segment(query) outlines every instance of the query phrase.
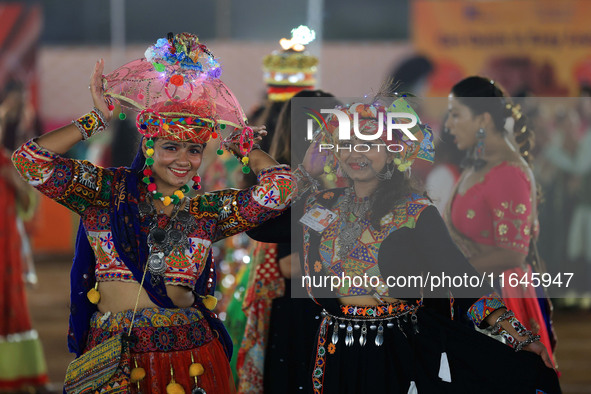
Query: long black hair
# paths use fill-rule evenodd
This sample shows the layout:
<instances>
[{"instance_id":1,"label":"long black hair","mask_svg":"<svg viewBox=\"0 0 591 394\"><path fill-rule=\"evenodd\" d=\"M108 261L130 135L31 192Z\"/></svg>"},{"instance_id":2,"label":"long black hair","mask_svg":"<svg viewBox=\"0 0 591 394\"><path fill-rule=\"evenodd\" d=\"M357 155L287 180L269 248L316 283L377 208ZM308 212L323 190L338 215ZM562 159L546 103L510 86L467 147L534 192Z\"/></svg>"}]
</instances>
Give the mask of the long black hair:
<instances>
[{"instance_id":1,"label":"long black hair","mask_svg":"<svg viewBox=\"0 0 591 394\"><path fill-rule=\"evenodd\" d=\"M462 80L452 87L451 92L454 97L462 104L468 107L471 111L473 115L479 115L485 113L489 113L495 126L498 131L505 132L505 122L508 117L513 117L514 123L512 132L519 147L520 154L529 165L532 161L532 156L530 152L534 144L534 135L527 123L527 117L518 110L500 87L492 80L479 76L472 76Z\"/></svg>"},{"instance_id":2,"label":"long black hair","mask_svg":"<svg viewBox=\"0 0 591 394\"><path fill-rule=\"evenodd\" d=\"M392 212L396 205L405 200L412 193L419 193L416 183L412 177L406 175L406 172L402 172L395 168L391 179L381 180L377 188L373 193L370 202L370 222L374 229L379 229L381 219L390 212Z\"/></svg>"}]
</instances>

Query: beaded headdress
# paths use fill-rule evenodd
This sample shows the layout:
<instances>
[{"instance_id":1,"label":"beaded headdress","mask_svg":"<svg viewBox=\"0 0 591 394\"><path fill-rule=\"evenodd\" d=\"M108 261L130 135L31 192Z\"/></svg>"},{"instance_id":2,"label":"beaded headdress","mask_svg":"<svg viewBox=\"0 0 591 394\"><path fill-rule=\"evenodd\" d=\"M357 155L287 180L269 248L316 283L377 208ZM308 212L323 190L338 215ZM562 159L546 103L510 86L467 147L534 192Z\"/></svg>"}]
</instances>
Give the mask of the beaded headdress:
<instances>
[{"instance_id":1,"label":"beaded headdress","mask_svg":"<svg viewBox=\"0 0 591 394\"><path fill-rule=\"evenodd\" d=\"M274 51L263 59L264 80L267 85L267 96L272 101L286 101L302 90L310 90L314 89L316 82L316 74L318 59L305 51L305 46L314 40L315 36L315 32L304 25L291 30L292 35L291 39L281 38L280 43L283 49Z\"/></svg>"},{"instance_id":2,"label":"beaded headdress","mask_svg":"<svg viewBox=\"0 0 591 394\"><path fill-rule=\"evenodd\" d=\"M243 172L249 172L247 155L253 147L254 132L247 124L247 120L239 103L227 86L220 80L221 68L218 61L204 44L200 43L198 37L189 33L173 34L169 33L167 38L161 38L146 50L144 58L127 63L103 78L106 101L116 100L124 107L137 111L136 125L139 132L146 138L145 165L143 181L154 199L159 199L166 206L172 203L178 205L189 190L188 185L184 185L170 196L166 196L158 192L151 167L154 163L154 138L160 138L176 141L188 141L200 144L208 142L210 138L219 138L221 144L217 154L223 154L221 147L223 143L239 142ZM222 140L221 133L228 125L236 129L226 140ZM194 190L199 190L201 178L197 175L192 178ZM115 108L111 102L109 109Z\"/></svg>"},{"instance_id":3,"label":"beaded headdress","mask_svg":"<svg viewBox=\"0 0 591 394\"><path fill-rule=\"evenodd\" d=\"M122 106L139 112L136 123L139 133L149 137L158 137L172 140L205 143L212 137L216 138L227 125L241 130L246 128L246 118L240 105L231 91L220 79L222 69L218 61L204 44L200 43L197 36L186 33L174 35L170 32L167 38L161 38L146 50L144 58L127 63L104 77L105 97L117 100Z\"/></svg>"}]
</instances>

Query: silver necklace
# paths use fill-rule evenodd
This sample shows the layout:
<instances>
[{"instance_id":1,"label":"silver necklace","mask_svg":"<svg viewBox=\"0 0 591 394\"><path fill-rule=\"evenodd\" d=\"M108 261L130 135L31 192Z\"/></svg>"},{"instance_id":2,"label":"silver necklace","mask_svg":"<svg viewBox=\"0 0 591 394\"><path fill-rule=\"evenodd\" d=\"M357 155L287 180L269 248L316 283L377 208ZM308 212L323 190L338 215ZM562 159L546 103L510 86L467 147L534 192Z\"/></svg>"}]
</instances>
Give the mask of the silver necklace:
<instances>
[{"instance_id":1,"label":"silver necklace","mask_svg":"<svg viewBox=\"0 0 591 394\"><path fill-rule=\"evenodd\" d=\"M159 227L159 223L157 215L157 211L153 203L151 196L149 196L149 201L142 201L139 205L139 209L141 217L150 216L149 231L147 241L149 249L149 255L147 261L148 270L150 271L153 285L159 283L166 270L167 266L165 260L173 251L178 257L182 254L180 250L188 249L190 245L188 235L195 228L196 224L194 218L189 212L189 204L187 203L181 212L180 208L185 201L185 199L174 206L174 207L167 225L163 228Z\"/></svg>"},{"instance_id":2,"label":"silver necklace","mask_svg":"<svg viewBox=\"0 0 591 394\"><path fill-rule=\"evenodd\" d=\"M370 204L369 198L360 199L356 199L354 193L353 188L349 187L345 191L344 199L340 205L340 213L339 218L341 231L337 237L337 244L338 246L337 255L340 260L344 260L354 248L356 246L357 240L365 228L362 222L366 219Z\"/></svg>"}]
</instances>

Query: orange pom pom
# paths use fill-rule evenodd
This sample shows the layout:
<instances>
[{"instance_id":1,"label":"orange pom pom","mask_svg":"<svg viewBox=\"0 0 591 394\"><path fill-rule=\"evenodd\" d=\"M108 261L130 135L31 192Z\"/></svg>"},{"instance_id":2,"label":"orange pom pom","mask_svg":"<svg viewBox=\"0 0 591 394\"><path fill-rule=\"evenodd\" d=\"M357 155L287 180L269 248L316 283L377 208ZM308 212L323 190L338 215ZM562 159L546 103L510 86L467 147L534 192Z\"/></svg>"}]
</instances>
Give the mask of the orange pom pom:
<instances>
[{"instance_id":1,"label":"orange pom pom","mask_svg":"<svg viewBox=\"0 0 591 394\"><path fill-rule=\"evenodd\" d=\"M87 297L92 304L98 304L101 298L100 293L98 290L98 282L96 282L94 288L88 291L87 293Z\"/></svg>"},{"instance_id":2,"label":"orange pom pom","mask_svg":"<svg viewBox=\"0 0 591 394\"><path fill-rule=\"evenodd\" d=\"M145 378L146 374L144 368L138 367L131 369L130 379L132 383L135 383Z\"/></svg>"},{"instance_id":3,"label":"orange pom pom","mask_svg":"<svg viewBox=\"0 0 591 394\"><path fill-rule=\"evenodd\" d=\"M167 385L166 389L166 393L169 394L184 394L185 392L184 388L179 384L174 381L174 378L172 382Z\"/></svg>"},{"instance_id":4,"label":"orange pom pom","mask_svg":"<svg viewBox=\"0 0 591 394\"><path fill-rule=\"evenodd\" d=\"M191 364L189 369L189 373L191 377L201 376L204 372L204 368L202 364L198 363L195 363Z\"/></svg>"},{"instance_id":5,"label":"orange pom pom","mask_svg":"<svg viewBox=\"0 0 591 394\"><path fill-rule=\"evenodd\" d=\"M216 307L218 301L217 298L211 295L208 295L204 297L203 296L202 301L204 305L207 309L212 310Z\"/></svg>"}]
</instances>

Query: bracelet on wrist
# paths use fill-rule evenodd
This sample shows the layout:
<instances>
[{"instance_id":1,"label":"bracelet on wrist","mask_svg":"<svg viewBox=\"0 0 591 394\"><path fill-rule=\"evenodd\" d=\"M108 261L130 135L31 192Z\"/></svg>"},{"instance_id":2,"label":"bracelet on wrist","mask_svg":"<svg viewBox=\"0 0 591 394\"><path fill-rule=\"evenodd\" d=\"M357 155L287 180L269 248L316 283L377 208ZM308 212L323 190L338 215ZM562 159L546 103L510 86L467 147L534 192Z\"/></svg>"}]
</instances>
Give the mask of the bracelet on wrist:
<instances>
[{"instance_id":1,"label":"bracelet on wrist","mask_svg":"<svg viewBox=\"0 0 591 394\"><path fill-rule=\"evenodd\" d=\"M319 188L320 182L314 178L310 175L302 164L298 164L298 169L310 184L311 186L314 190L318 190Z\"/></svg>"},{"instance_id":2,"label":"bracelet on wrist","mask_svg":"<svg viewBox=\"0 0 591 394\"><path fill-rule=\"evenodd\" d=\"M534 335L530 334L527 339L526 339L522 341L518 342L514 348L516 352L521 350L525 347L531 344L540 340L540 336L538 335Z\"/></svg>"},{"instance_id":3,"label":"bracelet on wrist","mask_svg":"<svg viewBox=\"0 0 591 394\"><path fill-rule=\"evenodd\" d=\"M97 108L93 106L93 109L88 113L77 119L72 121L72 122L79 130L84 141L96 134L104 130L108 127L108 123L105 118L104 114Z\"/></svg>"},{"instance_id":4,"label":"bracelet on wrist","mask_svg":"<svg viewBox=\"0 0 591 394\"><path fill-rule=\"evenodd\" d=\"M252 128L248 127L243 130L236 130L221 144L224 148L237 158L239 162L243 165L242 172L246 174L250 173L249 162L249 154L254 150L262 150L260 145L251 141L250 143L244 143L244 137L253 138ZM249 129L250 137L248 133L244 134L246 129ZM239 151L237 151L236 146L238 147ZM247 144L247 148L243 146ZM221 152L221 148L218 152Z\"/></svg>"},{"instance_id":5,"label":"bracelet on wrist","mask_svg":"<svg viewBox=\"0 0 591 394\"><path fill-rule=\"evenodd\" d=\"M500 332L502 328L501 326L501 322L509 319L515 316L513 311L507 310L500 316L497 319L491 329L493 335L498 335Z\"/></svg>"},{"instance_id":6,"label":"bracelet on wrist","mask_svg":"<svg viewBox=\"0 0 591 394\"><path fill-rule=\"evenodd\" d=\"M313 178L305 169L302 164L299 164L297 169L293 170L292 173L296 181L297 187L297 193L296 193L293 201L298 201L306 196L311 192L317 192L320 187L320 182Z\"/></svg>"},{"instance_id":7,"label":"bracelet on wrist","mask_svg":"<svg viewBox=\"0 0 591 394\"><path fill-rule=\"evenodd\" d=\"M532 334L532 332L526 329L519 320L517 320L514 316L509 319L509 322L513 328L517 331L518 335L523 337L528 336Z\"/></svg>"},{"instance_id":8,"label":"bracelet on wrist","mask_svg":"<svg viewBox=\"0 0 591 394\"><path fill-rule=\"evenodd\" d=\"M516 352L521 350L530 344L540 340L540 335L533 335L531 331L525 330L526 331L518 330L519 336L524 337L528 337L522 341L518 341L514 336L509 333L504 329L501 329L499 334L501 335L508 345L509 344Z\"/></svg>"}]
</instances>

